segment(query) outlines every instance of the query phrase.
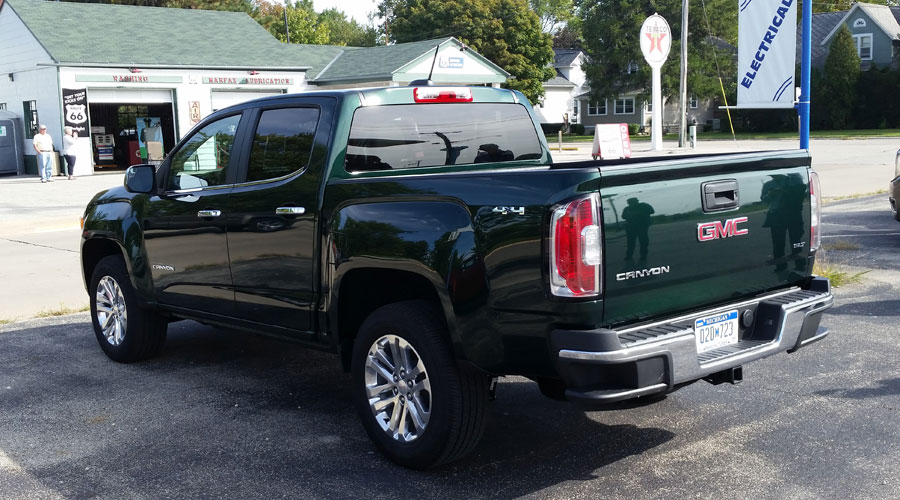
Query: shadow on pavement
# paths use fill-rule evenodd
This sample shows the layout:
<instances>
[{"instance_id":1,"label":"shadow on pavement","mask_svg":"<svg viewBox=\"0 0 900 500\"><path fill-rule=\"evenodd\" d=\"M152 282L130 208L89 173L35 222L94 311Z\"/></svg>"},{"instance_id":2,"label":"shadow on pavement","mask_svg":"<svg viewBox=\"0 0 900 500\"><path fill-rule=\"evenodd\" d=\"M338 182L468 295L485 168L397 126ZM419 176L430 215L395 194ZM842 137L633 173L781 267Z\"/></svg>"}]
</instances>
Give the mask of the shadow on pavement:
<instances>
[{"instance_id":1,"label":"shadow on pavement","mask_svg":"<svg viewBox=\"0 0 900 500\"><path fill-rule=\"evenodd\" d=\"M844 304L833 308L827 311L827 314L832 315L865 316L900 316L900 299L889 300L858 302Z\"/></svg>"},{"instance_id":2,"label":"shadow on pavement","mask_svg":"<svg viewBox=\"0 0 900 500\"><path fill-rule=\"evenodd\" d=\"M892 396L900 395L900 378L894 378L877 381L878 387L873 387L850 389L832 389L815 392L819 395L861 400L877 397Z\"/></svg>"},{"instance_id":3,"label":"shadow on pavement","mask_svg":"<svg viewBox=\"0 0 900 500\"><path fill-rule=\"evenodd\" d=\"M541 396L535 384L514 380L501 382L497 401L491 402L487 432L473 454L459 462L425 473L403 469L382 458L366 436L351 404L348 375L342 372L336 356L260 337L183 322L170 324L168 342L160 358L131 365L116 364L102 355L88 321L0 333L0 448L30 479L9 484L40 484L43 490L8 491L0 479L0 497L30 497L52 494L68 497L150 498L262 498L285 497L457 498L518 497L566 482L592 480L608 465L668 442L676 435L664 429L598 423L603 414L588 414L571 404L554 402Z\"/></svg>"}]
</instances>

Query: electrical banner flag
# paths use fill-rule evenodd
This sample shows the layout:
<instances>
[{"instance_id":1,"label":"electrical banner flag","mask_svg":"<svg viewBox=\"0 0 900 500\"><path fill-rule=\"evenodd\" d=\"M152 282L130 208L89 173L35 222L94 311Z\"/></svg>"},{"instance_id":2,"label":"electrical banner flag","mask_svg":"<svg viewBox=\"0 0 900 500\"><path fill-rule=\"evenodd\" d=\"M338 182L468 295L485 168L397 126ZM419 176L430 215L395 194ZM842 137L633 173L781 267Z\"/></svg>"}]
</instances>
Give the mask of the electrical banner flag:
<instances>
[{"instance_id":1,"label":"electrical banner flag","mask_svg":"<svg viewBox=\"0 0 900 500\"><path fill-rule=\"evenodd\" d=\"M796 35L797 25L796 21L798 0L739 0L739 32L738 45L737 106L743 108L793 108L795 80Z\"/></svg>"}]
</instances>

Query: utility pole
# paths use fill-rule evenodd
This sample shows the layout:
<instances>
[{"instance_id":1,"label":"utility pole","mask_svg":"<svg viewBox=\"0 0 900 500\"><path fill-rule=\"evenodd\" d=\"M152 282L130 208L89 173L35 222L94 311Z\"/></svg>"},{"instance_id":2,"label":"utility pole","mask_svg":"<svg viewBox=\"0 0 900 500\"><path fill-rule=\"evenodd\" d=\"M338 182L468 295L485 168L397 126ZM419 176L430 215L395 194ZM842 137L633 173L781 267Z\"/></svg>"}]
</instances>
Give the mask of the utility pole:
<instances>
[{"instance_id":1,"label":"utility pole","mask_svg":"<svg viewBox=\"0 0 900 500\"><path fill-rule=\"evenodd\" d=\"M687 142L686 138L687 124L686 120L687 100L687 64L688 18L689 0L682 0L681 40L681 55L680 78L680 109L679 132L679 148L685 148Z\"/></svg>"},{"instance_id":2,"label":"utility pole","mask_svg":"<svg viewBox=\"0 0 900 500\"><path fill-rule=\"evenodd\" d=\"M284 12L284 23L286 34L286 39L288 44L290 44L290 36L288 24L287 7L287 3L285 0L283 14Z\"/></svg>"}]
</instances>

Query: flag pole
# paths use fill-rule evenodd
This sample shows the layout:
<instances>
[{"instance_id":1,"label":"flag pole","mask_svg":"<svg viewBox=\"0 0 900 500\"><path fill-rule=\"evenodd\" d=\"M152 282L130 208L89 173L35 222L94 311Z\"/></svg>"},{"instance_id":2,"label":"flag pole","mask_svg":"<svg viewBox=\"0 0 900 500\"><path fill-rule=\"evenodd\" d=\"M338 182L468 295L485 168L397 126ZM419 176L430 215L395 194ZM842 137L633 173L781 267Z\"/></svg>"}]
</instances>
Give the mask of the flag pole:
<instances>
[{"instance_id":1,"label":"flag pole","mask_svg":"<svg viewBox=\"0 0 900 500\"><path fill-rule=\"evenodd\" d=\"M801 67L801 92L798 107L798 111L800 123L800 149L809 149L810 119L810 90L811 68L811 32L812 4L811 0L802 0L802 18L801 22L802 28Z\"/></svg>"}]
</instances>

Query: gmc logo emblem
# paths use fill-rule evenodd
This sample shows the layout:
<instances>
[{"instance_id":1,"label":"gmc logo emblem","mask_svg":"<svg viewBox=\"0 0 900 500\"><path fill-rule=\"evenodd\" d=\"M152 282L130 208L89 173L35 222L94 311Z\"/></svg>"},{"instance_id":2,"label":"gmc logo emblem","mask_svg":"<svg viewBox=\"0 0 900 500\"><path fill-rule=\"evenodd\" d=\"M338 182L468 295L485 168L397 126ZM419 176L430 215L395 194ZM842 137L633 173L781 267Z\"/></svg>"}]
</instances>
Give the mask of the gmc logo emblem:
<instances>
[{"instance_id":1,"label":"gmc logo emblem","mask_svg":"<svg viewBox=\"0 0 900 500\"><path fill-rule=\"evenodd\" d=\"M745 235L749 233L748 229L742 229L737 226L748 221L747 216L726 220L724 223L719 221L702 223L698 224L698 232L697 237L700 242Z\"/></svg>"}]
</instances>

